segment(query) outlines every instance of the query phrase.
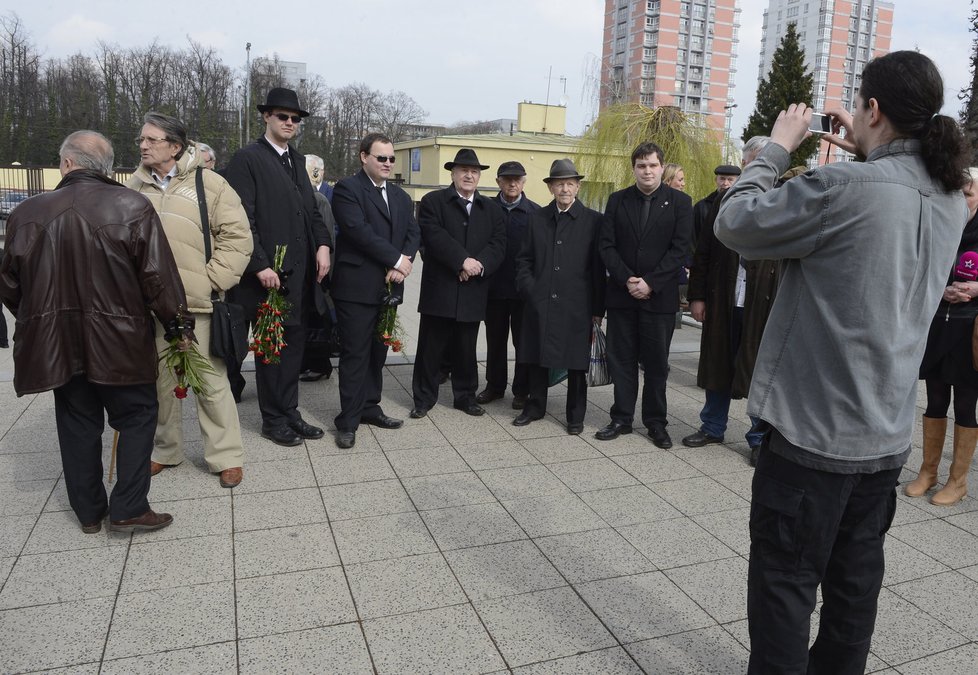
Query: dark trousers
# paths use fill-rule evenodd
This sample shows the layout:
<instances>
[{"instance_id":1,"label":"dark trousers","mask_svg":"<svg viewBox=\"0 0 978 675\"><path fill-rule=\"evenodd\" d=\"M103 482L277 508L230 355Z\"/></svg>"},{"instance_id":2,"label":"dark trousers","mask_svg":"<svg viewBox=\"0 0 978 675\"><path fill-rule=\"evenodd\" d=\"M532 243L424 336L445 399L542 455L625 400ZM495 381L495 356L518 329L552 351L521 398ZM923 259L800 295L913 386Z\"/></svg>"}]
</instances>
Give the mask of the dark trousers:
<instances>
[{"instance_id":1,"label":"dark trousers","mask_svg":"<svg viewBox=\"0 0 978 675\"><path fill-rule=\"evenodd\" d=\"M453 319L422 314L420 320L418 347L413 373L412 387L415 408L425 411L430 410L437 403L440 365L448 347L451 357L451 378L455 406L474 405L478 379L476 348L480 322L458 322Z\"/></svg>"},{"instance_id":2,"label":"dark trousers","mask_svg":"<svg viewBox=\"0 0 978 675\"><path fill-rule=\"evenodd\" d=\"M508 347L510 328L512 328L513 344L517 351L522 333L523 301L518 299L495 299L489 298L487 306L485 322L487 347L486 370L486 389L502 395L506 390L508 379ZM512 388L513 396L524 396L528 394L527 364L516 363Z\"/></svg>"},{"instance_id":3,"label":"dark trousers","mask_svg":"<svg viewBox=\"0 0 978 675\"><path fill-rule=\"evenodd\" d=\"M527 402L523 409L524 413L535 419L539 419L545 416L547 408L549 377L549 368L526 364L528 372L528 386L529 390ZM566 412L566 421L568 425L583 424L587 405L587 370L568 370Z\"/></svg>"},{"instance_id":4,"label":"dark trousers","mask_svg":"<svg viewBox=\"0 0 978 675\"><path fill-rule=\"evenodd\" d=\"M150 462L158 416L156 383L122 386L110 386L91 383L84 375L78 375L54 390L56 422L69 502L82 525L99 522L108 510L111 520L124 520L140 516L149 510ZM116 483L108 500L103 482L102 437L106 412L110 426L120 432L116 452Z\"/></svg>"},{"instance_id":5,"label":"dark trousers","mask_svg":"<svg viewBox=\"0 0 978 675\"><path fill-rule=\"evenodd\" d=\"M608 366L614 385L614 402L611 409L611 419L622 424L632 425L638 392L638 364L642 364L644 371L642 410L642 422L648 428L664 428L667 424L666 386L669 370L668 360L670 347L675 325L675 315L655 313L633 309L608 309L607 336L607 350Z\"/></svg>"},{"instance_id":6,"label":"dark trousers","mask_svg":"<svg viewBox=\"0 0 978 675\"><path fill-rule=\"evenodd\" d=\"M340 353L339 384L341 411L334 421L338 431L356 431L362 417L376 417L383 414L380 404L383 382L383 374L388 348L377 336L376 327L381 306L336 300L335 304L340 335Z\"/></svg>"},{"instance_id":7,"label":"dark trousers","mask_svg":"<svg viewBox=\"0 0 978 675\"><path fill-rule=\"evenodd\" d=\"M753 480L750 525L751 541L748 580L748 613L751 650L748 673L798 673L842 675L863 673L875 624L878 597L884 574L884 539L895 512L899 468L868 474L838 474L803 467L769 450L772 433L779 442L787 443L773 429L764 440ZM811 617L820 583L823 600L818 636L812 648L808 648Z\"/></svg>"},{"instance_id":8,"label":"dark trousers","mask_svg":"<svg viewBox=\"0 0 978 675\"><path fill-rule=\"evenodd\" d=\"M307 331L303 325L286 325L284 329L284 340L287 346L281 350L280 364L264 364L261 357L255 357L256 388L263 429L273 429L301 419L298 410L298 387Z\"/></svg>"}]
</instances>

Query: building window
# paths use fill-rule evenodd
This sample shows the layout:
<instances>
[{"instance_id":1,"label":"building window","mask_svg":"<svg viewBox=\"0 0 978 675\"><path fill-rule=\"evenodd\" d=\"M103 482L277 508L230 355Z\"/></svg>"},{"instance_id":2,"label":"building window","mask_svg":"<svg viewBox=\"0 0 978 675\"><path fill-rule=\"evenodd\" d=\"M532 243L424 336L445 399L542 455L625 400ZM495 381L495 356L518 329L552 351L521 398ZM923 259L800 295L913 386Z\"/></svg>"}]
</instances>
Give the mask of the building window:
<instances>
[{"instance_id":1,"label":"building window","mask_svg":"<svg viewBox=\"0 0 978 675\"><path fill-rule=\"evenodd\" d=\"M683 97L681 96L675 96L674 99L674 103L675 107L682 108L683 102Z\"/></svg>"},{"instance_id":2,"label":"building window","mask_svg":"<svg viewBox=\"0 0 978 675\"><path fill-rule=\"evenodd\" d=\"M790 18L798 16L799 12L799 8L797 6L793 7L789 7L787 10L786 15L789 19Z\"/></svg>"},{"instance_id":3,"label":"building window","mask_svg":"<svg viewBox=\"0 0 978 675\"><path fill-rule=\"evenodd\" d=\"M677 63L686 63L687 57L687 53L685 49L677 49Z\"/></svg>"},{"instance_id":4,"label":"building window","mask_svg":"<svg viewBox=\"0 0 978 675\"><path fill-rule=\"evenodd\" d=\"M643 64L642 69L642 76L647 78L648 77L654 77L655 73L653 64Z\"/></svg>"},{"instance_id":5,"label":"building window","mask_svg":"<svg viewBox=\"0 0 978 675\"><path fill-rule=\"evenodd\" d=\"M689 16L690 12L690 2L681 2L681 16Z\"/></svg>"},{"instance_id":6,"label":"building window","mask_svg":"<svg viewBox=\"0 0 978 675\"><path fill-rule=\"evenodd\" d=\"M657 29L659 25L659 16L646 16L646 28Z\"/></svg>"},{"instance_id":7,"label":"building window","mask_svg":"<svg viewBox=\"0 0 978 675\"><path fill-rule=\"evenodd\" d=\"M647 10L651 12L656 12L660 11L660 0L649 0L647 3Z\"/></svg>"},{"instance_id":8,"label":"building window","mask_svg":"<svg viewBox=\"0 0 978 675\"><path fill-rule=\"evenodd\" d=\"M645 46L653 46L657 45L658 39L658 32L646 32L644 42Z\"/></svg>"},{"instance_id":9,"label":"building window","mask_svg":"<svg viewBox=\"0 0 978 675\"><path fill-rule=\"evenodd\" d=\"M681 93L685 91L685 83L681 80L676 80L674 84L674 89L676 93Z\"/></svg>"},{"instance_id":10,"label":"building window","mask_svg":"<svg viewBox=\"0 0 978 675\"><path fill-rule=\"evenodd\" d=\"M676 76L677 80L684 80L686 77L686 70L685 66L677 66L676 71Z\"/></svg>"},{"instance_id":11,"label":"building window","mask_svg":"<svg viewBox=\"0 0 978 675\"><path fill-rule=\"evenodd\" d=\"M617 39L615 47L616 47L616 52L624 52L626 45L626 38L622 37Z\"/></svg>"},{"instance_id":12,"label":"building window","mask_svg":"<svg viewBox=\"0 0 978 675\"><path fill-rule=\"evenodd\" d=\"M693 5L693 11L692 16L695 18L701 18L699 19L705 18L706 14L706 7L703 5Z\"/></svg>"},{"instance_id":13,"label":"building window","mask_svg":"<svg viewBox=\"0 0 978 675\"><path fill-rule=\"evenodd\" d=\"M700 20L694 20L692 23L693 32L699 34L703 34L705 29L705 25L704 21Z\"/></svg>"}]
</instances>

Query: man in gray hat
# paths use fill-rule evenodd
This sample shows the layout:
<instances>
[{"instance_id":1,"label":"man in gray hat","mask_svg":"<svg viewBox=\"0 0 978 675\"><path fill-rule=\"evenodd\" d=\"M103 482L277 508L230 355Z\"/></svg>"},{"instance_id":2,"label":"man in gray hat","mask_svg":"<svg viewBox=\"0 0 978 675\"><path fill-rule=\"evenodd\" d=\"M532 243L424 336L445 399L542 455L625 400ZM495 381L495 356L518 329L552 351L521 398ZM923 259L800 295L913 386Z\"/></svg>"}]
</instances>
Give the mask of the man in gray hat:
<instances>
[{"instance_id":1,"label":"man in gray hat","mask_svg":"<svg viewBox=\"0 0 978 675\"><path fill-rule=\"evenodd\" d=\"M292 306L284 323L286 348L282 350L280 364L266 364L256 358L256 383L262 420L261 435L281 446L297 446L305 439L320 439L325 432L303 420L298 410L298 384L305 342L306 314L315 310L326 312L325 298L319 283L327 274L330 264L330 236L314 198L312 188L305 170L305 157L289 145L301 122L309 113L301 109L296 91L275 87L268 92L266 104L257 106L266 124L264 136L235 153L227 167L225 177L238 194L250 221L254 242L252 258L233 296L254 322L258 306L266 298L269 288L288 288L287 298ZM276 246L287 245L282 275L272 269ZM231 380L239 394L244 382Z\"/></svg>"},{"instance_id":2,"label":"man in gray hat","mask_svg":"<svg viewBox=\"0 0 978 675\"><path fill-rule=\"evenodd\" d=\"M459 149L454 161L445 163L445 169L451 172L452 184L445 189L426 194L421 200L419 217L424 253L419 307L420 323L417 352L412 382L414 405L409 415L414 419L425 417L438 398L439 365L446 348L450 349L452 360L452 384L455 408L475 417L485 413L476 400L478 381L476 352L479 324L485 317L489 286L489 277L502 263L506 250L506 233L503 212L498 204L476 192L482 171L490 167L481 165L473 149Z\"/></svg>"},{"instance_id":3,"label":"man in gray hat","mask_svg":"<svg viewBox=\"0 0 978 675\"><path fill-rule=\"evenodd\" d=\"M527 366L519 362L519 346L522 326L523 302L518 293L515 282L516 272L515 261L525 237L530 216L541 207L527 198L523 191L526 180L526 171L519 161L507 161L498 166L496 182L501 192L493 199L502 207L506 226L506 255L500 267L491 277L485 321L487 349L486 364L486 388L477 395L477 403L484 404L503 397L507 386L509 333L512 329L512 341L517 350L517 360L512 381L513 409L522 410L526 402L528 391Z\"/></svg>"}]
</instances>

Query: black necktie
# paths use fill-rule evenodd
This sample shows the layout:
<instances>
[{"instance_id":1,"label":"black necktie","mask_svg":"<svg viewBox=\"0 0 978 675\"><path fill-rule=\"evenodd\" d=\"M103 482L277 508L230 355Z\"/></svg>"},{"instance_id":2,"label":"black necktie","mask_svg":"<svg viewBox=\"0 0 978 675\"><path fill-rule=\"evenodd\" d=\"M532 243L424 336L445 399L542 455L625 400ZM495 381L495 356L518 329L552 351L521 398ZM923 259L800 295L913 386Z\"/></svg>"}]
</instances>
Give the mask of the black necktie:
<instances>
[{"instance_id":1,"label":"black necktie","mask_svg":"<svg viewBox=\"0 0 978 675\"><path fill-rule=\"evenodd\" d=\"M375 186L375 188L378 192L380 196L382 201L384 201L388 216L390 215L389 206L385 198L385 188L382 186Z\"/></svg>"},{"instance_id":2,"label":"black necktie","mask_svg":"<svg viewBox=\"0 0 978 675\"><path fill-rule=\"evenodd\" d=\"M469 200L468 200L460 196L457 198L460 204L468 216L469 210L468 208L470 204Z\"/></svg>"},{"instance_id":3,"label":"black necktie","mask_svg":"<svg viewBox=\"0 0 978 675\"><path fill-rule=\"evenodd\" d=\"M652 195L642 195L643 202L639 224L641 229L645 229L650 214Z\"/></svg>"}]
</instances>

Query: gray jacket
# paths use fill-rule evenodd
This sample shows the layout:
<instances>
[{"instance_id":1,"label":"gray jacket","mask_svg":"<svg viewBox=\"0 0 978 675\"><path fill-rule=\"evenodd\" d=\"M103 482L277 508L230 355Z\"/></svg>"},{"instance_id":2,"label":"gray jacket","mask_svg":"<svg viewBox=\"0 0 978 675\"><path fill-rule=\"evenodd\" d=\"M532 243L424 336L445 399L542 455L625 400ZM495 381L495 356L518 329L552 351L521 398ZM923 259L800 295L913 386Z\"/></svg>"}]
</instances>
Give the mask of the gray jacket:
<instances>
[{"instance_id":1,"label":"gray jacket","mask_svg":"<svg viewBox=\"0 0 978 675\"><path fill-rule=\"evenodd\" d=\"M784 263L781 284L764 333L750 391L748 412L772 424L792 445L828 461L873 463L908 451L915 417L917 371L925 346L930 320L939 304L968 213L961 192L947 193L928 176L919 153L919 141L904 139L874 149L864 163L846 162L817 168L772 190L776 180L789 166L789 154L779 145L770 143L729 191L714 226L719 240L748 259L783 259Z\"/></svg>"}]
</instances>

